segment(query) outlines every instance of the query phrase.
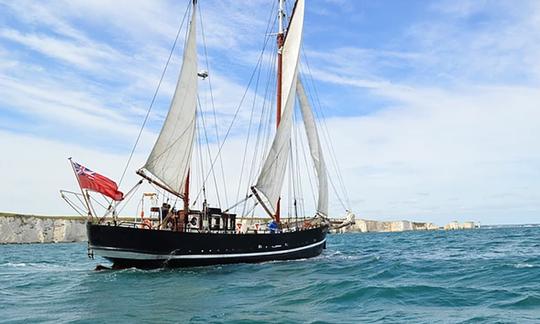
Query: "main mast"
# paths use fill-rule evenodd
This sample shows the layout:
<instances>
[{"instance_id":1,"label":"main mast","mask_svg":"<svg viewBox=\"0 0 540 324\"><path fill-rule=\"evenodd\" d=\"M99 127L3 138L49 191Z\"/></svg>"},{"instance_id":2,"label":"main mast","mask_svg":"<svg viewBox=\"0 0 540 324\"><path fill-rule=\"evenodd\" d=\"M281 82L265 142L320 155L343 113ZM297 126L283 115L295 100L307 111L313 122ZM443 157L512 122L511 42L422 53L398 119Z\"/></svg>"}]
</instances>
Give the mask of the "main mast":
<instances>
[{"instance_id":1,"label":"main mast","mask_svg":"<svg viewBox=\"0 0 540 324\"><path fill-rule=\"evenodd\" d=\"M276 117L277 130L256 183L252 188L256 198L272 219L278 223L280 222L280 198L287 168L290 150L290 142L293 123L293 116L296 93L296 85L300 48L301 47L304 11L304 0L296 0L292 14L287 29L284 28L285 11L284 0L279 0L279 29L277 35L277 45L278 51L277 56Z\"/></svg>"},{"instance_id":2,"label":"main mast","mask_svg":"<svg viewBox=\"0 0 540 324\"><path fill-rule=\"evenodd\" d=\"M278 129L281 120L282 96L282 53L284 41L284 26L283 18L285 17L284 2L286 0L279 0L278 19L277 49L278 50L277 57L277 98L276 103L277 107L276 116L276 129ZM281 197L279 197L277 203L275 217L276 222L279 224L280 222L280 207Z\"/></svg>"},{"instance_id":3,"label":"main mast","mask_svg":"<svg viewBox=\"0 0 540 324\"><path fill-rule=\"evenodd\" d=\"M188 167L187 173L186 180L185 178L183 197L182 196L183 201L184 216L185 217L187 218L189 214L189 203L190 183L190 175L191 171ZM196 13L195 12L197 4L197 0L192 0L192 6L193 13ZM192 19L192 24L194 24L194 19ZM193 18L195 18L195 14L194 14L193 14ZM191 26L191 28L195 28L195 26Z\"/></svg>"},{"instance_id":4,"label":"main mast","mask_svg":"<svg viewBox=\"0 0 540 324\"><path fill-rule=\"evenodd\" d=\"M188 170L188 173L186 177L184 189L183 198L183 206L186 217L189 213L189 200L190 180L190 170Z\"/></svg>"}]
</instances>

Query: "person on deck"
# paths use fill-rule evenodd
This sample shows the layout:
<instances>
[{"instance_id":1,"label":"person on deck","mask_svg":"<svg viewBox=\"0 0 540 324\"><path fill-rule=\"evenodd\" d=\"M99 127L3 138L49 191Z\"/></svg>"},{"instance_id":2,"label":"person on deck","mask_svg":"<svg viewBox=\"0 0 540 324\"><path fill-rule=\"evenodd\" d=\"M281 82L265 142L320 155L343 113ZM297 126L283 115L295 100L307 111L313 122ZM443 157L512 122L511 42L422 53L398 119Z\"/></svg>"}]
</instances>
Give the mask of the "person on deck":
<instances>
[{"instance_id":1,"label":"person on deck","mask_svg":"<svg viewBox=\"0 0 540 324\"><path fill-rule=\"evenodd\" d=\"M273 219L273 221L269 223L268 227L270 231L270 233L277 233L278 231L278 225Z\"/></svg>"}]
</instances>

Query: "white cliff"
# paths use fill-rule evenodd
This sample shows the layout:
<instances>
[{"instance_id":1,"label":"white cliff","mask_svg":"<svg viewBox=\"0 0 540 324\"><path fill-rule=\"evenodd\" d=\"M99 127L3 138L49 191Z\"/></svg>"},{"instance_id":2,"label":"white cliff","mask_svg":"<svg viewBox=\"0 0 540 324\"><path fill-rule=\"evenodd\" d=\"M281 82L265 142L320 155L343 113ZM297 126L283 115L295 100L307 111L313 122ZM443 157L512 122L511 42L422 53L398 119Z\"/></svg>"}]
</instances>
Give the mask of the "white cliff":
<instances>
[{"instance_id":1,"label":"white cliff","mask_svg":"<svg viewBox=\"0 0 540 324\"><path fill-rule=\"evenodd\" d=\"M444 226L444 229L447 230L455 230L470 229L474 229L480 227L479 224L476 223L472 221L467 221L465 222L460 224L460 223L456 221L452 221Z\"/></svg>"},{"instance_id":2,"label":"white cliff","mask_svg":"<svg viewBox=\"0 0 540 324\"><path fill-rule=\"evenodd\" d=\"M41 216L10 214L0 214L0 244L11 243L46 243L87 241L84 217L61 217Z\"/></svg>"},{"instance_id":3,"label":"white cliff","mask_svg":"<svg viewBox=\"0 0 540 324\"><path fill-rule=\"evenodd\" d=\"M394 221L381 221L361 219L355 220L353 224L350 224L349 220L345 219L341 224L340 221L334 221L333 231L338 233L355 232L392 232L415 231L436 230L440 229L437 225L429 222L416 222L404 220Z\"/></svg>"},{"instance_id":4,"label":"white cliff","mask_svg":"<svg viewBox=\"0 0 540 324\"><path fill-rule=\"evenodd\" d=\"M469 221L461 223L454 221L447 224L442 228L435 224L430 222L419 222L403 220L395 221L381 221L361 219L354 220L352 224L348 218L343 219L332 219L332 232L337 233L360 232L392 232L415 231L427 231L443 229L446 230L452 230L475 229L481 226L477 223Z\"/></svg>"}]
</instances>

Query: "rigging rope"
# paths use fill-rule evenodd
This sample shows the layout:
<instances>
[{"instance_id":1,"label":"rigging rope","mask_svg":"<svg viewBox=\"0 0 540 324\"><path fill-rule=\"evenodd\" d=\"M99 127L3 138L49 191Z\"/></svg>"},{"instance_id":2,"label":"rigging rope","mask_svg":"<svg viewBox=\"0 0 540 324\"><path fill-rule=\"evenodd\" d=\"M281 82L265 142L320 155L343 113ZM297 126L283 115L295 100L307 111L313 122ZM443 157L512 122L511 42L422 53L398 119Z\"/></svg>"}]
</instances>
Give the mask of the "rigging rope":
<instances>
[{"instance_id":1,"label":"rigging rope","mask_svg":"<svg viewBox=\"0 0 540 324\"><path fill-rule=\"evenodd\" d=\"M198 149L197 152L197 156L200 167L201 184L201 188L197 195L196 196L193 204L195 205L201 194L203 194L203 200L207 201L206 200L206 193L204 181L204 173L205 175L204 169L202 151L202 137L200 133L200 127L196 127L197 131L197 145Z\"/></svg>"},{"instance_id":2,"label":"rigging rope","mask_svg":"<svg viewBox=\"0 0 540 324\"><path fill-rule=\"evenodd\" d=\"M206 125L204 115L202 112L202 109L200 105L200 100L198 99L199 110L201 111L200 118L202 123L202 127L205 140L206 140L206 145L208 154L208 158L211 162L212 158L209 145L209 141L208 136L206 130ZM214 165L213 163L210 167L210 173L211 173L213 177L216 194L219 207L221 204L219 192L219 188L217 184L217 181L214 169ZM199 98L198 95L197 98Z\"/></svg>"},{"instance_id":3,"label":"rigging rope","mask_svg":"<svg viewBox=\"0 0 540 324\"><path fill-rule=\"evenodd\" d=\"M329 148L329 153L330 161L334 169L337 176L338 183L344 199L342 199L335 185L332 177L329 177L330 182L335 193L343 208L350 211L350 200L344 182L336 156L333 143L326 122L326 117L323 111L317 88L315 85L314 79L306 53L302 46L302 53L306 63L307 73L309 76L309 81L308 85L314 90L313 93L309 92L309 94L314 104L314 111L318 116L320 121L323 138Z\"/></svg>"},{"instance_id":4,"label":"rigging rope","mask_svg":"<svg viewBox=\"0 0 540 324\"><path fill-rule=\"evenodd\" d=\"M275 42L271 51L272 55L268 60L268 64L267 83L265 88L265 92L257 131L257 138L255 142L248 178L248 185L246 188L246 195L250 193L249 184L256 182L256 177L262 168L264 161L265 152L262 150L259 155L259 149L267 147L270 137L273 113L276 102L275 92L270 91L271 86L276 84L276 76L273 70L275 66L277 55L277 45ZM276 17L273 24L275 24L277 19ZM261 140L264 141L262 145Z\"/></svg>"},{"instance_id":5,"label":"rigging rope","mask_svg":"<svg viewBox=\"0 0 540 324\"><path fill-rule=\"evenodd\" d=\"M262 150L260 155L258 151L266 146L261 145L261 139L264 139L265 144L268 144L273 115L276 97L274 92L270 91L271 86L276 84L276 79L274 71L277 55L277 44L273 43L271 54L268 60L267 84L266 84L262 107L257 130L257 138L255 142L254 149L250 165L250 169L247 179L248 185L246 185L246 196L251 195L249 185L255 183L257 175L263 167L265 152ZM245 213L247 201L245 201L243 207L242 215L246 215ZM254 211L259 202L255 201L254 206L249 210ZM276 24L277 16L273 21L271 29ZM264 133L268 137L261 136Z\"/></svg>"},{"instance_id":6,"label":"rigging rope","mask_svg":"<svg viewBox=\"0 0 540 324\"><path fill-rule=\"evenodd\" d=\"M81 216L85 216L86 212L85 209L75 205L65 194L67 193L71 195L73 195L78 199L82 206L86 205L82 202L78 196L78 195L82 195L81 193L77 193L70 191L64 190L60 190L61 198L65 200L67 204Z\"/></svg>"},{"instance_id":7,"label":"rigging rope","mask_svg":"<svg viewBox=\"0 0 540 324\"><path fill-rule=\"evenodd\" d=\"M233 118L226 131L223 141L220 143L218 151L215 158L211 161L211 167L213 167L216 161L218 156L220 155L226 141L229 135L241 109L248 92L255 76L255 74L261 63L263 59L265 49L268 43L268 37L267 37L260 52L256 65L252 72L249 80L244 92L238 105L233 116ZM205 184L210 174L209 172L204 178L203 184Z\"/></svg>"},{"instance_id":8,"label":"rigging rope","mask_svg":"<svg viewBox=\"0 0 540 324\"><path fill-rule=\"evenodd\" d=\"M247 152L249 144L253 119L255 109L254 109L257 96L256 95L258 88L260 76L261 69L260 68L257 77L255 87L255 93L251 111L250 114L247 133L245 145L244 144L243 156L241 165L237 191L236 196L236 200L238 200L240 192L240 188L242 187L242 183L244 171L244 168L246 160Z\"/></svg>"},{"instance_id":9,"label":"rigging rope","mask_svg":"<svg viewBox=\"0 0 540 324\"><path fill-rule=\"evenodd\" d=\"M308 161L307 156L308 156L306 152L304 141L300 141L300 146L302 150L302 154L304 158L304 164L306 168L306 171L310 169L314 171L315 171L315 166L313 162L311 165L311 169ZM316 186L314 186L313 182L311 179L311 177L307 177L310 185L310 192L311 190L314 205L318 204L316 198L315 193L316 189L315 191Z\"/></svg>"},{"instance_id":10,"label":"rigging rope","mask_svg":"<svg viewBox=\"0 0 540 324\"><path fill-rule=\"evenodd\" d=\"M202 193L204 194L203 199L206 200L204 184L203 185L204 170L202 154L202 149L201 144L202 138L200 134L200 127L196 127L197 133L197 152L196 157L197 155L196 165L197 165L200 172L198 174L200 175L201 179L200 178L201 184L201 190L197 196L195 198L193 202L194 206L199 198L201 192Z\"/></svg>"},{"instance_id":11,"label":"rigging rope","mask_svg":"<svg viewBox=\"0 0 540 324\"><path fill-rule=\"evenodd\" d=\"M300 127L300 123L298 123L298 112L297 110L294 116L295 120L295 145L297 178L298 194L298 198L299 208L301 213L305 215L305 202L303 192L302 176L300 173L300 154L299 147L301 148L303 157L306 164L305 172L307 177L310 184L309 188L312 194L314 202L315 209L317 210L318 207L312 182L311 177L309 173L310 168L308 167L307 160L307 155L304 148L304 138L300 136L303 134L299 129ZM315 176L317 176L314 163L312 163L312 168L310 169L314 172ZM306 138L307 141L307 135Z\"/></svg>"},{"instance_id":12,"label":"rigging rope","mask_svg":"<svg viewBox=\"0 0 540 324\"><path fill-rule=\"evenodd\" d=\"M135 195L135 193L137 193L140 188L140 186L137 186L137 188L135 188L135 190L131 196L130 196L126 202L122 207L117 213L118 216L124 209Z\"/></svg>"},{"instance_id":13,"label":"rigging rope","mask_svg":"<svg viewBox=\"0 0 540 324\"><path fill-rule=\"evenodd\" d=\"M257 95L259 87L260 76L263 69L263 64L261 64L261 68L258 71L256 80L255 85L253 98L251 110L249 119L248 128L246 139L244 147L243 156L240 170L240 174L238 184L236 196L236 200L239 200L240 191L242 184L243 177L247 154L250 140L254 114L258 96ZM267 34L270 27L270 18L267 24L267 31L264 33ZM248 195L249 189L249 182L246 188L246 195ZM264 113L261 111L261 115ZM247 180L249 181L249 175ZM251 166L250 170L253 168Z\"/></svg>"},{"instance_id":14,"label":"rigging rope","mask_svg":"<svg viewBox=\"0 0 540 324\"><path fill-rule=\"evenodd\" d=\"M211 79L212 74L208 73L209 92L210 92L212 110L213 114L215 128L216 138L218 145L220 145L220 137L219 135L217 119L212 86ZM200 19L201 31L203 41L203 45L207 71L210 71L207 48L206 39L204 31L204 26L202 16L202 11L200 8L200 2L196 2L199 8L199 15ZM228 200L227 187L225 179L225 175L222 156L220 154L219 158L222 176L223 186L225 199L225 203L228 204Z\"/></svg>"},{"instance_id":15,"label":"rigging rope","mask_svg":"<svg viewBox=\"0 0 540 324\"><path fill-rule=\"evenodd\" d=\"M177 44L178 39L188 13L191 6L191 2L189 2L179 27L174 41L164 68L157 86L142 124L137 137L127 161L121 177L118 184L118 188L121 185L133 156L137 146L140 140L142 133L147 122L151 111L153 107L166 72Z\"/></svg>"}]
</instances>

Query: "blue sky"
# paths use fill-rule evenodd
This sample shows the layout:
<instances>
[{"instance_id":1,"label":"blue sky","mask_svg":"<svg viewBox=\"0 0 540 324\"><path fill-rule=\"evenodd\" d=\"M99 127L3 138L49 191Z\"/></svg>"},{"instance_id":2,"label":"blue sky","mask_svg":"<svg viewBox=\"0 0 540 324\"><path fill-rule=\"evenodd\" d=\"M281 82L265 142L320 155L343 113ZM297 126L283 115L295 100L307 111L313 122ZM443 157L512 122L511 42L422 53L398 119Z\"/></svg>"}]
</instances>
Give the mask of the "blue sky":
<instances>
[{"instance_id":1,"label":"blue sky","mask_svg":"<svg viewBox=\"0 0 540 324\"><path fill-rule=\"evenodd\" d=\"M358 217L376 219L409 219L433 221L441 225L452 220L475 220L484 223L540 223L540 4L536 1L381 1L307 0L304 48L316 84L354 210ZM158 81L187 1L57 1L0 1L0 146L6 154L1 163L1 177L13 186L0 188L0 210L39 213L70 214L56 193L59 187L75 188L64 158L72 156L118 179ZM273 1L200 1L216 107L220 121L227 125L242 95L265 38L265 27ZM167 109L179 68L179 55L175 55L133 164L142 163ZM231 141L240 143L244 133L239 127ZM240 115L240 125L245 124L250 115L244 108ZM343 212L340 204L330 204L336 217ZM41 163L39 175L27 171ZM199 61L205 63L202 46Z\"/></svg>"}]
</instances>

